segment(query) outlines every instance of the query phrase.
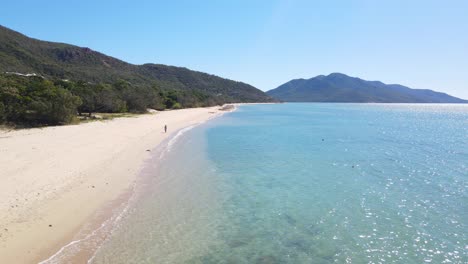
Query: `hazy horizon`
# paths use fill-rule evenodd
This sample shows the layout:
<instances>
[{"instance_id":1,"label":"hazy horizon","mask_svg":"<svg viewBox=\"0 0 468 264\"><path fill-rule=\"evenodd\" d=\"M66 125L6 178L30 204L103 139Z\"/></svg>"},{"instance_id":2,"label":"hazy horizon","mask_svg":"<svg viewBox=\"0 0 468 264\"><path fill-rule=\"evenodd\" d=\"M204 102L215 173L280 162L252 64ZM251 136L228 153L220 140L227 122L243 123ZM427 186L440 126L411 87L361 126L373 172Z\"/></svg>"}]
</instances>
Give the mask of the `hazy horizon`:
<instances>
[{"instance_id":1,"label":"hazy horizon","mask_svg":"<svg viewBox=\"0 0 468 264\"><path fill-rule=\"evenodd\" d=\"M393 1L389 3L374 3L370 1L354 1L346 3L315 1L238 1L234 3L211 3L191 1L167 2L140 1L129 3L122 1L102 1L97 3L88 0L72 5L65 5L57 0L44 3L29 1L3 3L4 14L0 20L0 24L31 37L49 41L62 42L90 48L134 64L157 63L184 67L251 84L264 91L272 89L292 79L313 77L338 72L368 80L376 80L391 84L395 83L419 89L429 89L468 99L468 49L468 18L464 14L468 7L468 2L454 1L439 3L432 1Z\"/></svg>"}]
</instances>

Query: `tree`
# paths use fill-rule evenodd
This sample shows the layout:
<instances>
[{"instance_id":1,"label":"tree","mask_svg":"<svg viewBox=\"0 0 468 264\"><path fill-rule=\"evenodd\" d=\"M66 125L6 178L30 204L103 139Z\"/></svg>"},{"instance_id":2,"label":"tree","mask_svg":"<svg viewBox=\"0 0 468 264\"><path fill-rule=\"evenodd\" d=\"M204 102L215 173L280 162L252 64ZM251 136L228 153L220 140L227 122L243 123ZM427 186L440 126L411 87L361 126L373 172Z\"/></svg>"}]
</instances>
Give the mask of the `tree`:
<instances>
[{"instance_id":1,"label":"tree","mask_svg":"<svg viewBox=\"0 0 468 264\"><path fill-rule=\"evenodd\" d=\"M0 104L0 124L4 123L6 119L5 108L4 104L1 101Z\"/></svg>"},{"instance_id":2,"label":"tree","mask_svg":"<svg viewBox=\"0 0 468 264\"><path fill-rule=\"evenodd\" d=\"M26 105L26 110L23 114L22 118L29 123L36 124L54 125L70 123L76 114L77 107L82 103L81 99L77 96L74 95L69 91L59 86L55 86L52 82L45 80L38 83L33 83L33 86L28 86L29 94L25 95L31 99L23 105Z\"/></svg>"},{"instance_id":3,"label":"tree","mask_svg":"<svg viewBox=\"0 0 468 264\"><path fill-rule=\"evenodd\" d=\"M76 114L76 109L81 103L81 99L62 87L56 85L52 82L39 77L0 76L0 103L1 109L0 122L4 122L25 125L50 125L65 124L70 122Z\"/></svg>"}]
</instances>

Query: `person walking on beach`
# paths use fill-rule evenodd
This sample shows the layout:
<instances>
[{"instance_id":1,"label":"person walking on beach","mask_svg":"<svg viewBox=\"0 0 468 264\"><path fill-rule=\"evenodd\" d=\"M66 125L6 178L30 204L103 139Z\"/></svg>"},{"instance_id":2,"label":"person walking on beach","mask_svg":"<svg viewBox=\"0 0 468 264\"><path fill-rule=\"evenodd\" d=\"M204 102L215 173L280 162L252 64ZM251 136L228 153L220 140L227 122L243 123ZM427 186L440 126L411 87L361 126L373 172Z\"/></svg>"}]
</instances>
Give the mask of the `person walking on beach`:
<instances>
[{"instance_id":1,"label":"person walking on beach","mask_svg":"<svg viewBox=\"0 0 468 264\"><path fill-rule=\"evenodd\" d=\"M164 128L165 133L167 133L167 125L165 125Z\"/></svg>"}]
</instances>

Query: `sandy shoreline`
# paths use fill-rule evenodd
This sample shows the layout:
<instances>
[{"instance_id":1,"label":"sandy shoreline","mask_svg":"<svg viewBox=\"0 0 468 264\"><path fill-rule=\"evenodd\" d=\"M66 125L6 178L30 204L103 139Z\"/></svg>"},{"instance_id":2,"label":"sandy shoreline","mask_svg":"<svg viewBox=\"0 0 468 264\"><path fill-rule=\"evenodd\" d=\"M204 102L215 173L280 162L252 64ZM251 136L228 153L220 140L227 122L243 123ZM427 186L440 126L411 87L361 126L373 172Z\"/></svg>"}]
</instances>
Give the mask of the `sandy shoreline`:
<instances>
[{"instance_id":1,"label":"sandy shoreline","mask_svg":"<svg viewBox=\"0 0 468 264\"><path fill-rule=\"evenodd\" d=\"M95 122L78 125L0 132L0 208L0 263L36 263L47 258L55 253L65 244L70 242L74 236L87 221L94 217L97 210L125 193L134 183L137 175L145 160L150 156L151 150L174 132L185 127L204 122L223 113L218 107L211 107L162 112L130 118L121 118L104 122ZM162 132L164 124L168 125L169 133Z\"/></svg>"}]
</instances>

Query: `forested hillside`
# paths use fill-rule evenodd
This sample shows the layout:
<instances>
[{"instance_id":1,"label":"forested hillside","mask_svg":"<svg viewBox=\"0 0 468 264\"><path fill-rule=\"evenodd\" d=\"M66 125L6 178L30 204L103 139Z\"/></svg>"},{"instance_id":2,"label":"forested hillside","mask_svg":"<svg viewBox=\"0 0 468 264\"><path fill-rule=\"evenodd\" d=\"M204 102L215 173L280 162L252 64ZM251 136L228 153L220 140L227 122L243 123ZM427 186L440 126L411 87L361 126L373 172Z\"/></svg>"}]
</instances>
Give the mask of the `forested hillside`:
<instances>
[{"instance_id":1,"label":"forested hillside","mask_svg":"<svg viewBox=\"0 0 468 264\"><path fill-rule=\"evenodd\" d=\"M90 49L66 44L36 40L4 27L0 26L0 123L60 124L69 122L69 118L74 112L143 112L147 108L164 109L209 106L227 103L248 102L270 102L274 100L263 92L250 85L183 68L156 64L133 65ZM68 112L68 118L59 117ZM61 102L67 104L60 107Z\"/></svg>"},{"instance_id":2,"label":"forested hillside","mask_svg":"<svg viewBox=\"0 0 468 264\"><path fill-rule=\"evenodd\" d=\"M467 101L447 94L425 89L414 89L396 84L385 84L379 81L368 81L338 73L333 73L326 76L322 75L307 79L295 79L267 92L271 96L279 100L289 102L346 102L369 103L467 103Z\"/></svg>"}]
</instances>

